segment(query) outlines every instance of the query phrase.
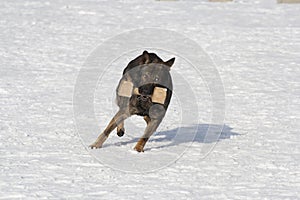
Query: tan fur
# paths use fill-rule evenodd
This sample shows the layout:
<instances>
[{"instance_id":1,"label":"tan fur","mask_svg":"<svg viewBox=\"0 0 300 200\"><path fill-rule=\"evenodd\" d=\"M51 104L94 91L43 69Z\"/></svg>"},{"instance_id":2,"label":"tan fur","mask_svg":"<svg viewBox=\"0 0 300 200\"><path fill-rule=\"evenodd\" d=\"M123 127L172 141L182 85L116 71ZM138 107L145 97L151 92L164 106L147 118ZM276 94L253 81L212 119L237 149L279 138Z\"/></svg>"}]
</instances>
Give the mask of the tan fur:
<instances>
[{"instance_id":1,"label":"tan fur","mask_svg":"<svg viewBox=\"0 0 300 200\"><path fill-rule=\"evenodd\" d=\"M118 126L122 126L123 121L130 116L129 115L129 114L124 113L119 111L113 118L110 122L106 128L99 136L95 142L91 145L90 144L90 148L101 148L102 146L102 145L108 137L111 132Z\"/></svg>"},{"instance_id":2,"label":"tan fur","mask_svg":"<svg viewBox=\"0 0 300 200\"><path fill-rule=\"evenodd\" d=\"M140 138L135 147L134 146L134 150L135 150L139 152L144 152L144 147L146 143L148 140L148 138Z\"/></svg>"},{"instance_id":3,"label":"tan fur","mask_svg":"<svg viewBox=\"0 0 300 200\"><path fill-rule=\"evenodd\" d=\"M151 120L149 116L144 116L144 120L146 121L147 125L148 125Z\"/></svg>"}]
</instances>

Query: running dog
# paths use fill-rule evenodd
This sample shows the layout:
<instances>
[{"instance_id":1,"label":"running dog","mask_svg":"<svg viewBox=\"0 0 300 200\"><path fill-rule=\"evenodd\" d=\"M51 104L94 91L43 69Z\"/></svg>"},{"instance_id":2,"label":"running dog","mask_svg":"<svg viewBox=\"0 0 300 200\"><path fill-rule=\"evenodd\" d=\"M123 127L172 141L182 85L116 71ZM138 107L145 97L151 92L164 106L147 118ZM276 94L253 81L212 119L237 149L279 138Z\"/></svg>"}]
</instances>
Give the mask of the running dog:
<instances>
[{"instance_id":1,"label":"running dog","mask_svg":"<svg viewBox=\"0 0 300 200\"><path fill-rule=\"evenodd\" d=\"M163 60L154 53L149 53L145 50L142 54L130 62L124 70L123 75L116 90L116 100L119 110L112 119L104 131L102 132L94 143L90 145L90 148L101 148L103 144L113 130L117 127L117 135L121 137L125 134L124 124L124 120L133 115L138 115L143 117L147 124L147 126L142 137L138 141L134 149L139 152L143 152L146 143L150 137L156 130L164 117L172 96L172 80L170 74L170 67L174 64L175 58L171 58L170 60L164 62Z\"/></svg>"}]
</instances>

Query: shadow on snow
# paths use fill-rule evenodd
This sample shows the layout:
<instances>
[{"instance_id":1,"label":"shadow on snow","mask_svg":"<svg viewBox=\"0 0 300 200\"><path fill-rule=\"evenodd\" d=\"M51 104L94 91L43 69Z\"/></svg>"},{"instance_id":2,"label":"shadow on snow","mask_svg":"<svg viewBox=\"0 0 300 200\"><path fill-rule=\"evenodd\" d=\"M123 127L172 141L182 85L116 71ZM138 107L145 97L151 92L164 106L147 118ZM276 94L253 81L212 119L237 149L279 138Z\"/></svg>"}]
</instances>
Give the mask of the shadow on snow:
<instances>
[{"instance_id":1,"label":"shadow on snow","mask_svg":"<svg viewBox=\"0 0 300 200\"><path fill-rule=\"evenodd\" d=\"M232 128L226 125L204 124L200 124L196 125L179 127L174 129L163 131L157 132L150 138L149 143L154 142L159 142L164 144L158 147L159 149L174 146L185 143L193 142L202 143L211 143L226 139L230 139L233 136L241 135L232 131ZM134 138L128 141L127 141L104 145L105 146L120 146L129 144L137 142L139 138ZM146 148L144 150L155 149L155 146L150 148Z\"/></svg>"}]
</instances>

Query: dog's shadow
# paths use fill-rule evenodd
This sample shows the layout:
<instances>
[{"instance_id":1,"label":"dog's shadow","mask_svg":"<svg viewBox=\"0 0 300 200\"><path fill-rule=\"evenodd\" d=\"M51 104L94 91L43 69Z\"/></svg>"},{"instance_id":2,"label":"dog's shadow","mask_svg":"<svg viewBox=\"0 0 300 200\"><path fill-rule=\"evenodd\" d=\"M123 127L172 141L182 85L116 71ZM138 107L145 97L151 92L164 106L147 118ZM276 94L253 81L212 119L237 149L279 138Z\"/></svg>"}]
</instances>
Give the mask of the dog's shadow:
<instances>
[{"instance_id":1,"label":"dog's shadow","mask_svg":"<svg viewBox=\"0 0 300 200\"><path fill-rule=\"evenodd\" d=\"M145 150L157 149L168 148L166 147L176 146L180 144L193 142L202 143L210 143L217 142L221 140L233 138L231 137L236 136L241 135L232 131L232 128L226 125L204 124L200 124L196 125L179 127L174 129L158 132L157 132L150 138L149 142L153 142L162 143L162 145L158 145L158 147L145 148ZM111 146L115 145L120 146L138 142L138 138L132 138L131 140L124 142L119 142L106 146Z\"/></svg>"}]
</instances>

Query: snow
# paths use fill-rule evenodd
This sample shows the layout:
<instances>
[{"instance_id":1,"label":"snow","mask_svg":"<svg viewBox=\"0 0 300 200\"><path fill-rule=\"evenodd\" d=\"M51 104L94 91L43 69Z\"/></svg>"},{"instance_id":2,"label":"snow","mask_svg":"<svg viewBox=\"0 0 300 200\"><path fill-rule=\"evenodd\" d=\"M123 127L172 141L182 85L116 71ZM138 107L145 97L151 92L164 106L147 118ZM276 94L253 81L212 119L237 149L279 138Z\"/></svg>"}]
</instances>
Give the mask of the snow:
<instances>
[{"instance_id":1,"label":"snow","mask_svg":"<svg viewBox=\"0 0 300 200\"><path fill-rule=\"evenodd\" d=\"M101 0L31 1L5 0L0 2L0 61L0 199L134 199L300 199L300 145L299 127L300 65L300 4L279 4L270 0L259 0L253 1L237 0L227 3L213 3L193 0L165 1L111 1ZM146 125L140 117L133 117L126 122L126 135L121 139L113 132L101 150L88 150L87 145L92 142L106 125L117 109L113 102L115 88L125 65L133 58L143 52L139 49L130 49L133 45L120 46L120 43L111 44L111 48L101 50L106 53L103 57L111 57L109 69L98 81L93 96L94 119L76 115L76 84L84 66L92 52L107 41L113 41L116 35L136 29L157 28L175 32L198 43L210 59L204 59L203 64L217 68L224 92L224 123L215 124L213 116L215 112L209 85L203 77L199 77L189 62L183 59L183 54L195 56L194 48L177 55L172 71L174 86L174 95L166 117L159 129L147 145L144 153L137 153L132 150L137 137L141 135ZM185 40L170 44L166 39L155 50L165 61L183 49L173 52L164 51L166 44L174 48L184 45ZM181 101L185 93L195 97ZM206 136L209 128L212 132L212 140ZM117 49L128 48L121 56ZM217 141L214 137L214 129L216 135L221 134ZM191 88L185 87L187 81Z\"/></svg>"}]
</instances>

